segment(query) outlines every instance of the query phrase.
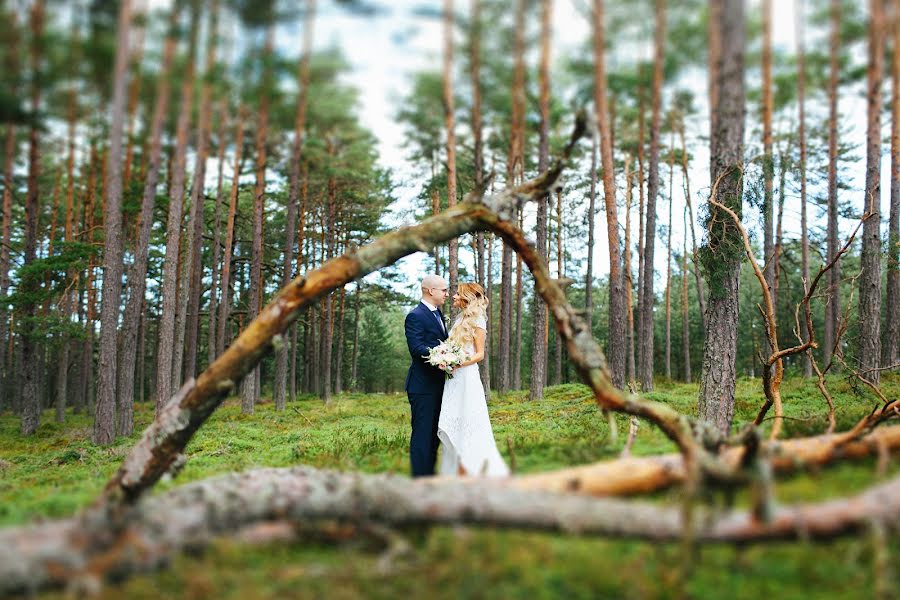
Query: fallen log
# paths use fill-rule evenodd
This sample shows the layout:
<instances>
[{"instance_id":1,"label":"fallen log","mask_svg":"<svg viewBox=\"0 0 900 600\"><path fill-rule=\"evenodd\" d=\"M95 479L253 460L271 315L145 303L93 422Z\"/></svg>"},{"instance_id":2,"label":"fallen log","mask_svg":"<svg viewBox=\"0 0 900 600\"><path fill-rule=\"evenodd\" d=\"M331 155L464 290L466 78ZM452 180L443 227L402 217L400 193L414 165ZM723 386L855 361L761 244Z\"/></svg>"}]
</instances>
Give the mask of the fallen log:
<instances>
[{"instance_id":1,"label":"fallen log","mask_svg":"<svg viewBox=\"0 0 900 600\"><path fill-rule=\"evenodd\" d=\"M366 475L299 467L283 469L263 469L195 482L157 496L147 497L128 508L123 527L109 530L115 537L99 542L94 532L87 536L78 518L0 530L0 594L32 592L51 587L95 588L103 581L160 568L176 552L204 547L217 537L242 533L250 527L273 522L308 524L325 519L354 524L374 523L395 528L458 524L616 537L662 542L679 540L683 535L682 508L648 502L515 489L484 479L472 482L415 480L395 475ZM758 521L751 511L700 512L693 538L704 543L755 543L776 540L826 540L862 531L874 521L884 522L900 518L900 477L849 498L777 508L768 522Z\"/></svg>"},{"instance_id":2,"label":"fallen log","mask_svg":"<svg viewBox=\"0 0 900 600\"><path fill-rule=\"evenodd\" d=\"M510 480L510 485L519 489L564 492L596 496L621 496L649 493L682 483L686 475L682 455L674 453L645 457L630 457L536 474L519 476ZM788 439L763 443L763 453L769 456L773 471L783 473L816 466L823 466L843 459L859 459L878 455L882 452L900 450L900 425L878 428L859 440L844 441L844 434L829 434L805 438ZM742 447L725 450L721 459L727 464L736 467L742 457Z\"/></svg>"}]
</instances>

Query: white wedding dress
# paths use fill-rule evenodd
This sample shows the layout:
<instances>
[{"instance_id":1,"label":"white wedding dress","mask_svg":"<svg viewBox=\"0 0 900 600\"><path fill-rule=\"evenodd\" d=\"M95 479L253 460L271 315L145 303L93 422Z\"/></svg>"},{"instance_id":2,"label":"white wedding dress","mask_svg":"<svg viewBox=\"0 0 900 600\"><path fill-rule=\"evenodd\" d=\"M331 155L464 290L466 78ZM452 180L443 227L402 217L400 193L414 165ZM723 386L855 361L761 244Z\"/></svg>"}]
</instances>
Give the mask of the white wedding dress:
<instances>
[{"instance_id":1,"label":"white wedding dress","mask_svg":"<svg viewBox=\"0 0 900 600\"><path fill-rule=\"evenodd\" d=\"M457 369L452 378L447 380L444 387L438 429L438 435L443 449L439 474L453 476L458 475L460 465L468 476L508 476L510 471L497 449L489 418L484 391L477 363ZM482 317L475 326L486 330L486 322ZM474 344L470 343L464 350L474 354Z\"/></svg>"}]
</instances>

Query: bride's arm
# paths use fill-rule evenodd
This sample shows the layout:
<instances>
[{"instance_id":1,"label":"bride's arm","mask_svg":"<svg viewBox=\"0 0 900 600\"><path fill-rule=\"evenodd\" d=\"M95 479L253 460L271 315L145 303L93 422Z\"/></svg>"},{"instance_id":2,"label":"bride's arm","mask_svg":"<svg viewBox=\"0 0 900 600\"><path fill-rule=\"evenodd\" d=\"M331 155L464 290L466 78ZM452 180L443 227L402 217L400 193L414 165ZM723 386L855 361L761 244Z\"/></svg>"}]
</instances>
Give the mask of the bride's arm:
<instances>
[{"instance_id":1,"label":"bride's arm","mask_svg":"<svg viewBox=\"0 0 900 600\"><path fill-rule=\"evenodd\" d=\"M460 367L462 367L478 363L484 358L484 350L486 334L486 330L479 327L476 327L474 331L474 341L475 351L468 361L461 363Z\"/></svg>"}]
</instances>

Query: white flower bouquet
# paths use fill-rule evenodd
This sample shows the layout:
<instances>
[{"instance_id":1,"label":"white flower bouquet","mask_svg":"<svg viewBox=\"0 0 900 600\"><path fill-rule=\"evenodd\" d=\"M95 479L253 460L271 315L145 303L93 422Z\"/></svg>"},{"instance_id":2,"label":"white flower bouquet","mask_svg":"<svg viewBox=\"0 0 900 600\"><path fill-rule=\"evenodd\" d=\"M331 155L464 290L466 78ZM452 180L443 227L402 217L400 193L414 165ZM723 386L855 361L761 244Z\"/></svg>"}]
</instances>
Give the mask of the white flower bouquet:
<instances>
[{"instance_id":1,"label":"white flower bouquet","mask_svg":"<svg viewBox=\"0 0 900 600\"><path fill-rule=\"evenodd\" d=\"M448 379L452 378L454 369L461 365L468 357L460 344L447 340L433 348L431 348L427 356L423 356L427 363L445 372Z\"/></svg>"}]
</instances>

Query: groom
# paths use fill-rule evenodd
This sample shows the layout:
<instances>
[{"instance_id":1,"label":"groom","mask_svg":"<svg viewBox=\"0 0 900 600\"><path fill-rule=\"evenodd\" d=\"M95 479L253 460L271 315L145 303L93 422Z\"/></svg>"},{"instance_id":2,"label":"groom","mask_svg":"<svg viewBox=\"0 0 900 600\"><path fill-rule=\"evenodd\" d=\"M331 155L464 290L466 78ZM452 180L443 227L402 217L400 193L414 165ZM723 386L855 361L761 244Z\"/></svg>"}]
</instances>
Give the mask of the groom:
<instances>
[{"instance_id":1,"label":"groom","mask_svg":"<svg viewBox=\"0 0 900 600\"><path fill-rule=\"evenodd\" d=\"M443 372L425 361L430 349L437 346L448 337L448 331L439 307L445 302L449 294L447 283L441 276L428 275L421 282L422 297L420 302L405 318L405 333L412 361L408 371L405 386L410 403L412 432L410 447L410 458L413 477L434 475L438 444L437 432L445 377Z\"/></svg>"}]
</instances>

